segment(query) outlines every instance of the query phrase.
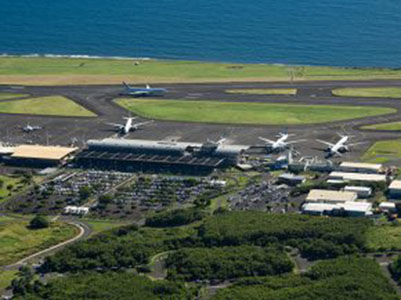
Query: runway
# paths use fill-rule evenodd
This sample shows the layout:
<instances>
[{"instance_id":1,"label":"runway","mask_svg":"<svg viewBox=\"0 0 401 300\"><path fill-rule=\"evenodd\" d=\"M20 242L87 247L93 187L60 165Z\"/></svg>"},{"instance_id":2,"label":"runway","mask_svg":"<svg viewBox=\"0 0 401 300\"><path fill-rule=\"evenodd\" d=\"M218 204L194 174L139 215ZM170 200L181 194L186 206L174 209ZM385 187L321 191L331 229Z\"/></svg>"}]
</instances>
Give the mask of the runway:
<instances>
[{"instance_id":1,"label":"runway","mask_svg":"<svg viewBox=\"0 0 401 300\"><path fill-rule=\"evenodd\" d=\"M346 158L358 158L374 141L389 139L401 138L401 132L370 131L360 130L360 126L386 122L401 121L401 99L371 98L346 98L333 96L330 90L343 87L381 87L401 86L401 81L391 80L378 80L374 81L327 81L284 83L229 83L207 84L165 84L156 86L166 88L170 91L159 100L175 99L228 101L243 102L262 102L277 103L341 105L393 107L398 111L388 115L320 124L280 126L189 123L166 121L157 121L135 132L129 134L124 138L134 138L155 140L177 140L193 142L204 142L208 139L219 139L222 135L233 144L263 145L257 137L261 136L273 139L278 132L287 128L289 132L297 135L296 139L308 139L307 143L299 144L297 148L304 155L323 155L317 148L323 148L315 139L334 141L338 138L336 132L346 133L353 136L352 142L363 141L367 143L346 154ZM128 112L111 101L119 96L123 86L60 86L56 87L0 86L0 92L26 93L34 97L57 95L65 96L97 114L97 118L58 117L27 115L20 115L0 114L0 120L2 125L0 129L0 141L14 143L32 143L58 145L67 145L77 139L77 146L85 146L86 140L114 136L113 128L105 123L123 123L122 117L128 116ZM281 88L294 88L298 90L297 96L227 94L226 89L246 89ZM19 127L27 124L43 126L43 130L27 134L22 132Z\"/></svg>"}]
</instances>

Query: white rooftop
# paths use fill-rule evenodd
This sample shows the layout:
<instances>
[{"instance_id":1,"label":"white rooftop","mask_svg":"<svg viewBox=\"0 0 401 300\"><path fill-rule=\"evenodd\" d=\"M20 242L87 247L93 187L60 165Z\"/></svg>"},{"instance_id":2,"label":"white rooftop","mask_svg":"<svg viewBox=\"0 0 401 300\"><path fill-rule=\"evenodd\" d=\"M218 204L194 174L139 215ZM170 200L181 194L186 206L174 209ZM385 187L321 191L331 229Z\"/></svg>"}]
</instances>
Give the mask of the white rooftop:
<instances>
[{"instance_id":1,"label":"white rooftop","mask_svg":"<svg viewBox=\"0 0 401 300\"><path fill-rule=\"evenodd\" d=\"M389 189L401 189L401 180L396 180L392 181L389 187Z\"/></svg>"},{"instance_id":2,"label":"white rooftop","mask_svg":"<svg viewBox=\"0 0 401 300\"><path fill-rule=\"evenodd\" d=\"M377 182L381 182L386 181L386 176L381 174L369 174L361 173L345 172L341 172L333 171L335 172L331 172L329 176L331 179L336 178L334 179L339 179L351 181L358 181Z\"/></svg>"},{"instance_id":3,"label":"white rooftop","mask_svg":"<svg viewBox=\"0 0 401 300\"><path fill-rule=\"evenodd\" d=\"M357 168L366 169L379 170L384 166L381 164L366 163L352 162L342 162L340 165L341 168Z\"/></svg>"},{"instance_id":4,"label":"white rooftop","mask_svg":"<svg viewBox=\"0 0 401 300\"><path fill-rule=\"evenodd\" d=\"M306 201L311 202L340 202L353 201L357 199L357 193L353 192L340 191L324 190L314 189L309 191L309 193L306 199Z\"/></svg>"}]
</instances>

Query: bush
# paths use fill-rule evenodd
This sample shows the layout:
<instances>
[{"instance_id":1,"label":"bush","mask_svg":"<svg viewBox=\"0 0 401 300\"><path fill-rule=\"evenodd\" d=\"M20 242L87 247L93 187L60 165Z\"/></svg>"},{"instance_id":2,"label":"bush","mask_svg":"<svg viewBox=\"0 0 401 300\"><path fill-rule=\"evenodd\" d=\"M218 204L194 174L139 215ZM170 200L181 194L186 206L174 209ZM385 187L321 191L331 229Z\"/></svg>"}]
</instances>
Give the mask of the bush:
<instances>
[{"instance_id":1,"label":"bush","mask_svg":"<svg viewBox=\"0 0 401 300\"><path fill-rule=\"evenodd\" d=\"M29 228L32 229L39 229L48 228L49 226L49 221L43 216L36 216L30 221Z\"/></svg>"},{"instance_id":2,"label":"bush","mask_svg":"<svg viewBox=\"0 0 401 300\"><path fill-rule=\"evenodd\" d=\"M200 220L206 216L205 212L195 209L178 209L180 210L169 211L160 213L146 219L145 225L151 227L165 227L180 226L189 224Z\"/></svg>"}]
</instances>

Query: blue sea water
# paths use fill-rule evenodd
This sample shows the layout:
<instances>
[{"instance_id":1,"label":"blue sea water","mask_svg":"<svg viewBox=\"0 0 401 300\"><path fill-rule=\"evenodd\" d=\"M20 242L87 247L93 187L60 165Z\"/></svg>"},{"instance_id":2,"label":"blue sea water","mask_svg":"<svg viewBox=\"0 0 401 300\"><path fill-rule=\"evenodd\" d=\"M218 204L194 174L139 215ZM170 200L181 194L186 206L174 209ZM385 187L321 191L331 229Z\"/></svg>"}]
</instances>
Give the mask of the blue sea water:
<instances>
[{"instance_id":1,"label":"blue sea water","mask_svg":"<svg viewBox=\"0 0 401 300\"><path fill-rule=\"evenodd\" d=\"M0 0L0 54L53 54L142 57L214 61L279 63L321 65L401 67L401 0L237 0L50 0Z\"/></svg>"}]
</instances>

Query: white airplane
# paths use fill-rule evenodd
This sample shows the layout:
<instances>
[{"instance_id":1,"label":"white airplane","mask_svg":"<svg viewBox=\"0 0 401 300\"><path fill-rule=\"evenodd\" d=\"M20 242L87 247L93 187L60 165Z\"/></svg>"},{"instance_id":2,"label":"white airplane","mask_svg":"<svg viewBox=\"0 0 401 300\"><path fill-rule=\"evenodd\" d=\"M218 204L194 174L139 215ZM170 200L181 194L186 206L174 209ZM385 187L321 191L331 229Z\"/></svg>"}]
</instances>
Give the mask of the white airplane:
<instances>
[{"instance_id":1,"label":"white airplane","mask_svg":"<svg viewBox=\"0 0 401 300\"><path fill-rule=\"evenodd\" d=\"M287 141L289 137L294 136L294 134L282 133L281 132L277 135L278 139L276 140L271 140L263 137L259 137L259 139L265 142L268 150L274 152L279 152L288 149L290 145L291 145L305 141L306 140Z\"/></svg>"},{"instance_id":2,"label":"white airplane","mask_svg":"<svg viewBox=\"0 0 401 300\"><path fill-rule=\"evenodd\" d=\"M347 143L350 137L346 135L343 135L339 134L340 138L341 139L334 144L326 141L325 141L317 139L317 141L328 146L324 151L327 152L327 157L336 156L334 155L342 156L343 153L350 151L349 148L357 145L365 143L363 142L348 144Z\"/></svg>"},{"instance_id":3,"label":"white airplane","mask_svg":"<svg viewBox=\"0 0 401 300\"><path fill-rule=\"evenodd\" d=\"M125 135L132 131L135 131L140 127L144 125L149 124L153 122L153 120L144 122L137 123L133 124L133 120L137 118L131 117L130 117L123 118L126 120L125 124L109 123L106 124L116 127L120 133Z\"/></svg>"},{"instance_id":4,"label":"white airplane","mask_svg":"<svg viewBox=\"0 0 401 300\"><path fill-rule=\"evenodd\" d=\"M127 84L128 83L122 82L125 87L125 91L120 94L125 95L127 95L135 97L154 96L163 96L167 91L166 89L162 88L152 88L148 85L147 84L145 88L136 87L132 87Z\"/></svg>"},{"instance_id":5,"label":"white airplane","mask_svg":"<svg viewBox=\"0 0 401 300\"><path fill-rule=\"evenodd\" d=\"M25 126L21 127L22 131L29 133L37 130L41 130L43 128L40 126L33 126L29 124L28 124Z\"/></svg>"}]
</instances>

